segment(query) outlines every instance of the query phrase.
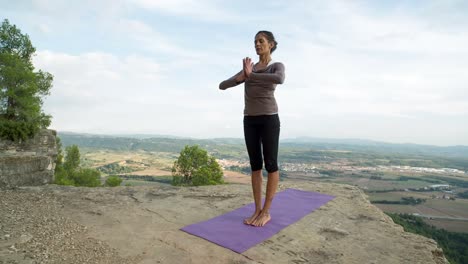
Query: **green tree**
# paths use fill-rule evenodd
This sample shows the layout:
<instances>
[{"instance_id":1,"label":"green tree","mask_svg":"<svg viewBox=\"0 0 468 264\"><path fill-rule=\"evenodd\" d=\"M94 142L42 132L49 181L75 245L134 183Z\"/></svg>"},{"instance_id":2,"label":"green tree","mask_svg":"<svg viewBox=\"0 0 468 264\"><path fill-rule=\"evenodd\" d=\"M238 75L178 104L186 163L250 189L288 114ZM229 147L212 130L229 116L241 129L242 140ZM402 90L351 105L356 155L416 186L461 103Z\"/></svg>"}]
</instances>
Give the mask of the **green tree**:
<instances>
[{"instance_id":1,"label":"green tree","mask_svg":"<svg viewBox=\"0 0 468 264\"><path fill-rule=\"evenodd\" d=\"M193 185L197 186L202 185L211 185L223 183L223 173L221 168L214 157L208 155L207 151L197 146L190 146L186 145L180 153L178 160L174 162L172 169L173 181L173 185Z\"/></svg>"},{"instance_id":2,"label":"green tree","mask_svg":"<svg viewBox=\"0 0 468 264\"><path fill-rule=\"evenodd\" d=\"M63 167L63 155L61 139L57 136L56 139L57 154L56 161L56 172L58 167Z\"/></svg>"},{"instance_id":3,"label":"green tree","mask_svg":"<svg viewBox=\"0 0 468 264\"><path fill-rule=\"evenodd\" d=\"M40 70L36 72L31 60L35 50L27 34L23 34L15 25L11 25L8 20L4 20L1 25L0 30L0 138L12 140L23 140L33 136L40 128L47 128L50 124L51 116L44 113L41 108L43 103L42 97L50 94L49 90L52 86L53 76L49 73Z\"/></svg>"},{"instance_id":4,"label":"green tree","mask_svg":"<svg viewBox=\"0 0 468 264\"><path fill-rule=\"evenodd\" d=\"M79 149L77 145L70 145L72 146L67 146L65 151L66 151L65 161L63 167L64 165L64 169L68 172L72 172L75 171L79 168L80 164L80 154Z\"/></svg>"},{"instance_id":5,"label":"green tree","mask_svg":"<svg viewBox=\"0 0 468 264\"><path fill-rule=\"evenodd\" d=\"M89 168L80 168L80 154L79 149L77 145L66 146L65 153L66 151L65 160L62 165L57 166L55 172L55 183L61 185L85 186L90 187L94 187L101 186L101 181L100 179L101 175L99 171L95 169ZM61 148L61 142L60 145Z\"/></svg>"},{"instance_id":6,"label":"green tree","mask_svg":"<svg viewBox=\"0 0 468 264\"><path fill-rule=\"evenodd\" d=\"M63 163L63 155L61 139L57 136L56 138L57 154L55 171L54 176L54 181L56 184L63 185L74 185L74 182L68 178L68 175L64 168Z\"/></svg>"}]
</instances>

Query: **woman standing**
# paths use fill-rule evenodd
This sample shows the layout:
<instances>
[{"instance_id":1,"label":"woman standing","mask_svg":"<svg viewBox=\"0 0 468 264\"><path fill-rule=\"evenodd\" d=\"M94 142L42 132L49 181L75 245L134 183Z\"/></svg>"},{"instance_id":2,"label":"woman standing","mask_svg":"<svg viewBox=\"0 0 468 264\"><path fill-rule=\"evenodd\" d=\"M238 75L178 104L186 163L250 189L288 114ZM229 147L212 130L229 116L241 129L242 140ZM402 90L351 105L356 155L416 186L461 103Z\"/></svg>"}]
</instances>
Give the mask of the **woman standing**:
<instances>
[{"instance_id":1,"label":"woman standing","mask_svg":"<svg viewBox=\"0 0 468 264\"><path fill-rule=\"evenodd\" d=\"M252 172L252 186L255 205L255 211L251 217L244 220L244 223L255 226L264 226L271 218L269 210L278 185L279 177L277 158L278 154L278 145L280 129L280 122L278 114L278 107L274 96L274 92L277 85L284 83L285 73L285 69L283 64L279 62L272 62L271 53L277 48L277 43L272 33L268 31L259 31L255 36L255 49L260 60L254 65L250 57L243 58L243 69L238 73L232 77L220 83L219 89L223 90L240 84L244 82L244 98L245 102L244 115L244 135ZM263 160L268 174L266 197L263 208L261 204L262 186L262 174Z\"/></svg>"}]
</instances>

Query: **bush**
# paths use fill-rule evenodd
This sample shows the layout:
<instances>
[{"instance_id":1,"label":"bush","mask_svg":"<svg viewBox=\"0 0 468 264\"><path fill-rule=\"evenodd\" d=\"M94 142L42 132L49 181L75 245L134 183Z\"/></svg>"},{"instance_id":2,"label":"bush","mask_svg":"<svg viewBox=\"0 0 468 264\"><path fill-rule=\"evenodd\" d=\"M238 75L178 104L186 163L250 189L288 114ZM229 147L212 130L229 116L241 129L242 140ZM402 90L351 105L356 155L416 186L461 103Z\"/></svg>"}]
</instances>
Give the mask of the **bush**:
<instances>
[{"instance_id":1,"label":"bush","mask_svg":"<svg viewBox=\"0 0 468 264\"><path fill-rule=\"evenodd\" d=\"M202 149L198 146L190 146L186 145L184 149L180 153L178 160L174 162L172 170L173 179L172 182L173 185L194 185L192 186L223 184L223 173L221 168L214 157L208 155L207 151Z\"/></svg>"},{"instance_id":2,"label":"bush","mask_svg":"<svg viewBox=\"0 0 468 264\"><path fill-rule=\"evenodd\" d=\"M67 171L63 168L59 168L55 173L55 179L54 183L60 185L80 186L91 187L97 187L101 185L100 176L100 172L94 169L86 168L82 168L78 170L71 172Z\"/></svg>"},{"instance_id":3,"label":"bush","mask_svg":"<svg viewBox=\"0 0 468 264\"><path fill-rule=\"evenodd\" d=\"M34 134L38 132L39 128L27 122L13 121L0 118L0 138L9 140L14 141L23 141L34 136Z\"/></svg>"},{"instance_id":4,"label":"bush","mask_svg":"<svg viewBox=\"0 0 468 264\"><path fill-rule=\"evenodd\" d=\"M71 173L70 177L73 181L75 186L97 187L101 185L100 176L100 172L94 169L88 168L82 168L72 173Z\"/></svg>"},{"instance_id":5,"label":"bush","mask_svg":"<svg viewBox=\"0 0 468 264\"><path fill-rule=\"evenodd\" d=\"M122 179L116 176L109 176L106 180L105 185L111 187L113 187L120 186L122 182Z\"/></svg>"},{"instance_id":6,"label":"bush","mask_svg":"<svg viewBox=\"0 0 468 264\"><path fill-rule=\"evenodd\" d=\"M57 166L55 170L55 178L54 183L60 185L67 185L74 186L75 184L73 180L68 177L68 174L63 167L64 166Z\"/></svg>"}]
</instances>

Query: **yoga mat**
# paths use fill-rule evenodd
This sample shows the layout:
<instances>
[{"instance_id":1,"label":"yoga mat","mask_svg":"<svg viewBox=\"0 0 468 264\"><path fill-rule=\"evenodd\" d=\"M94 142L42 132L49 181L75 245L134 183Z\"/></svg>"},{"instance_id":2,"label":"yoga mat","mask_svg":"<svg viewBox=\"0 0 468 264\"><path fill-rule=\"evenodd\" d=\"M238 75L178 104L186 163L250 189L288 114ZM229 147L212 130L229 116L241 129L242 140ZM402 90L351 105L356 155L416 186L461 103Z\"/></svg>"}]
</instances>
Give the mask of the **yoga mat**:
<instances>
[{"instance_id":1,"label":"yoga mat","mask_svg":"<svg viewBox=\"0 0 468 264\"><path fill-rule=\"evenodd\" d=\"M230 249L238 253L241 253L276 234L284 228L296 222L305 216L334 198L333 196L316 192L303 191L295 189L287 189L283 191L276 193L270 208L270 214L272 219L263 227L257 227L243 224L243 220L251 216L255 209L254 203L252 203L211 219L183 227L181 230L191 234L205 239L223 247Z\"/></svg>"}]
</instances>

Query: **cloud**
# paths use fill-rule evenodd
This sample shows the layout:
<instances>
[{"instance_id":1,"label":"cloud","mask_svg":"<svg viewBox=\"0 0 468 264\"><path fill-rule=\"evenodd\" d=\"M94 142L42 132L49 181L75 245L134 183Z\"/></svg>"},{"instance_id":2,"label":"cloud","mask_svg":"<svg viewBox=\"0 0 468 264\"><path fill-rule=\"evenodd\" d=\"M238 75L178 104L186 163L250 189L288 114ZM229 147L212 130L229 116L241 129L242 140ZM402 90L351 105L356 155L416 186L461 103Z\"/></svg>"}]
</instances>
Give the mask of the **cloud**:
<instances>
[{"instance_id":1,"label":"cloud","mask_svg":"<svg viewBox=\"0 0 468 264\"><path fill-rule=\"evenodd\" d=\"M128 0L130 4L133 4L141 8L152 11L160 12L183 17L191 17L200 20L221 22L234 21L238 21L240 20L239 16L229 11L220 4L221 2L206 0L160 0L156 1L148 0ZM223 2L224 7L227 4Z\"/></svg>"},{"instance_id":2,"label":"cloud","mask_svg":"<svg viewBox=\"0 0 468 264\"><path fill-rule=\"evenodd\" d=\"M165 55L170 54L171 56L184 57L186 60L191 59L195 59L200 56L200 51L188 50L178 44L170 37L157 31L151 26L141 21L132 19L121 19L118 23L116 33L122 36L126 36L127 40L132 41L138 45L140 52L143 50L148 51L152 53L165 54Z\"/></svg>"},{"instance_id":3,"label":"cloud","mask_svg":"<svg viewBox=\"0 0 468 264\"><path fill-rule=\"evenodd\" d=\"M290 36L281 54L288 67L288 78L294 88L289 91L285 89L282 95L288 98L294 98L298 100L285 100L285 104L291 112L302 113L306 110L313 111L323 111L347 116L351 114L364 115L370 113L384 117L400 116L405 117L416 115L422 112L447 115L467 115L468 110L462 106L468 102L468 96L462 92L468 79L463 72L468 68L467 60L460 60L460 56L468 59L468 34L463 31L453 35L451 28L439 28L435 30L428 25L433 22L400 10L384 14L374 15L368 9L345 2L334 2L326 6L313 3L304 11L316 15L311 20L320 22L320 28L308 27L310 25L298 26L292 31L284 32Z\"/></svg>"},{"instance_id":4,"label":"cloud","mask_svg":"<svg viewBox=\"0 0 468 264\"><path fill-rule=\"evenodd\" d=\"M294 1L286 4L279 1L260 3L249 1L225 2L212 0L194 1L185 0L163 1L137 0L66 2L55 0L34 0L32 5L16 2L6 4L7 14L16 14L19 22L39 32L40 48L34 63L55 75L54 87L45 104L54 117L53 125L62 130L122 132L130 131L207 137L242 136L243 86L221 92L217 89L218 83L239 71L241 58L247 56L255 57L252 36L260 29L272 30L280 43L272 58L286 64L286 82L276 90L283 125L282 137L307 135L316 136L358 137L402 141L406 138L419 142L467 142L468 124L464 121L468 116L468 94L466 90L468 63L467 5L462 1L393 2L365 1ZM428 133L435 126L444 128L444 134Z\"/></svg>"},{"instance_id":5,"label":"cloud","mask_svg":"<svg viewBox=\"0 0 468 264\"><path fill-rule=\"evenodd\" d=\"M39 51L34 61L37 68L50 72L54 75L54 86L50 97L46 101L46 106L53 116L59 120L59 124L65 128L75 123L86 127L86 122L90 121L89 117L99 122L103 122L102 126L111 125L106 122L106 118L118 113L138 106L139 102L146 98L150 100L154 97L152 92L153 88L151 84L157 82L162 76L159 63L148 59L136 56L117 57L111 54L103 53L86 53L79 55L72 55L47 51Z\"/></svg>"},{"instance_id":6,"label":"cloud","mask_svg":"<svg viewBox=\"0 0 468 264\"><path fill-rule=\"evenodd\" d=\"M38 24L37 27L38 31L44 34L48 34L52 33L51 27L49 25L42 23Z\"/></svg>"},{"instance_id":7,"label":"cloud","mask_svg":"<svg viewBox=\"0 0 468 264\"><path fill-rule=\"evenodd\" d=\"M130 132L169 133L203 137L215 129L222 128L230 122L215 124L227 116L240 116L230 111L238 107L237 113L241 113L241 93L232 93L226 97L238 97L233 101L226 103L215 100L221 96L216 84L209 81L203 84L193 84L185 89L174 79L174 75L170 75L162 69L162 65L158 62L141 56L128 56L120 57L107 53L85 53L77 55L47 51L39 51L33 62L37 69L48 71L54 75L54 86L49 97L45 101L45 112L50 113L53 117L52 127L64 130L111 133L116 132L126 133ZM212 126L205 125L214 122Z\"/></svg>"}]
</instances>

